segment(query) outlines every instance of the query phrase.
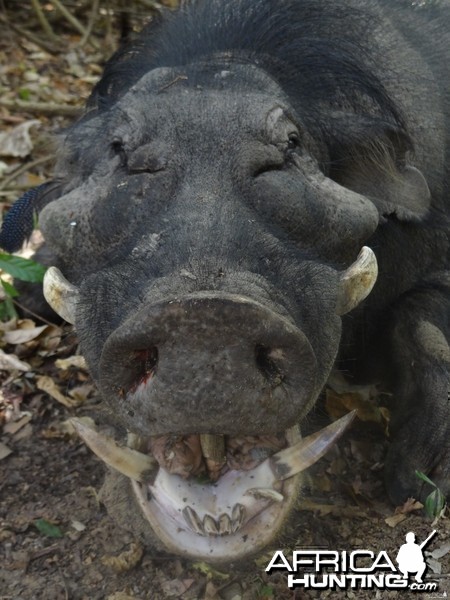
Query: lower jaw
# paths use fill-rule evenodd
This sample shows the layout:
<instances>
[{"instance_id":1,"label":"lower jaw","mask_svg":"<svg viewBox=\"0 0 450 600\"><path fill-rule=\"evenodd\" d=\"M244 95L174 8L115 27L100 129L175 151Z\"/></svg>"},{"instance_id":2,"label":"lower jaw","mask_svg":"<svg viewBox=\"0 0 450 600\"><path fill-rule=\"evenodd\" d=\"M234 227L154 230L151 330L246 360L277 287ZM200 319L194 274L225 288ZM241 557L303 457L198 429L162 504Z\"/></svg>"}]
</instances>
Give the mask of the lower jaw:
<instances>
[{"instance_id":1,"label":"lower jaw","mask_svg":"<svg viewBox=\"0 0 450 600\"><path fill-rule=\"evenodd\" d=\"M197 477L168 472L162 465L150 482L131 481L131 488L143 517L168 552L194 560L202 560L212 563L227 563L250 556L268 545L281 528L296 501L302 473L278 480L268 462L261 460L248 469L226 467L220 477L201 483ZM284 437L284 447L292 446L302 440L296 425L278 438L278 443ZM139 441L130 435L127 441L131 447L139 447ZM258 447L262 442L256 438L251 438Z\"/></svg>"},{"instance_id":2,"label":"lower jaw","mask_svg":"<svg viewBox=\"0 0 450 600\"><path fill-rule=\"evenodd\" d=\"M287 447L273 454L249 470L228 470L213 482L202 483L193 477L183 477L169 472L152 458L136 449L141 442L131 433L128 447L121 447L111 438L106 437L75 419L71 421L82 438L95 453L108 464L131 479L131 489L145 523L145 529L150 531L159 539L169 552L193 559L216 563L227 563L244 558L266 547L279 532L295 504L303 470L315 463L340 437L354 417L353 412L302 440L290 429L286 434Z\"/></svg>"},{"instance_id":3,"label":"lower jaw","mask_svg":"<svg viewBox=\"0 0 450 600\"><path fill-rule=\"evenodd\" d=\"M282 488L283 501L279 502L272 502L239 528L236 532L222 535L207 534L199 535L182 526L179 521L169 516L159 504L152 499L148 499L150 486L132 480L131 485L139 507L154 533L164 545L168 552L191 559L202 560L212 563L224 563L243 559L261 550L269 544L280 530L296 502L301 480L301 473L284 482Z\"/></svg>"}]
</instances>

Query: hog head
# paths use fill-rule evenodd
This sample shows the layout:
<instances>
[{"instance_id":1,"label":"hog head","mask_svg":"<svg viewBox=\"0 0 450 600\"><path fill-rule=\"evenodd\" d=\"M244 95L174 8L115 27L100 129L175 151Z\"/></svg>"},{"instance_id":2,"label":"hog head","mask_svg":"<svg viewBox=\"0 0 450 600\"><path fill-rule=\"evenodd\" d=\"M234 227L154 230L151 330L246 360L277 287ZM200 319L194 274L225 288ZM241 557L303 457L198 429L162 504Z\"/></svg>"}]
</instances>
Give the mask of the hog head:
<instances>
[{"instance_id":1,"label":"hog head","mask_svg":"<svg viewBox=\"0 0 450 600\"><path fill-rule=\"evenodd\" d=\"M370 248L360 249L378 225L378 210L366 197L336 183L322 172L322 149L273 79L251 65L217 63L205 73L200 66L182 70L160 67L143 76L111 109L87 114L65 137L57 175L63 182L63 194L44 209L39 220L47 242L59 257L62 272L50 268L45 281L46 298L65 319L75 324L85 358L104 399L118 423L129 430L127 449L77 423L81 435L100 457L132 480L133 491L149 527L171 552L223 562L263 548L278 531L295 500L300 472L321 456L342 431L348 419L302 441L296 427L317 398L335 362L341 334L341 315L355 307L371 290L377 275L376 260ZM248 442L251 460L235 458L241 439ZM209 484L197 481L201 475L210 477Z\"/></svg>"}]
</instances>

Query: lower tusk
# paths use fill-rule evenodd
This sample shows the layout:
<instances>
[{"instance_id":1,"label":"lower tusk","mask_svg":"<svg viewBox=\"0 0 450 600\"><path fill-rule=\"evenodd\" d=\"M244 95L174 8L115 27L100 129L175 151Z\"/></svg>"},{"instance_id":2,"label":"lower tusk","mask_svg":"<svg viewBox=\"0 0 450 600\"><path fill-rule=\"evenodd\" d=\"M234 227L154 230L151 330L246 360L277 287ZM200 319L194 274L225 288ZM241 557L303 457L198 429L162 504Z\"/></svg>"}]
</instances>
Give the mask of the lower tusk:
<instances>
[{"instance_id":1,"label":"lower tusk","mask_svg":"<svg viewBox=\"0 0 450 600\"><path fill-rule=\"evenodd\" d=\"M66 321L72 324L75 324L75 315L79 292L75 286L68 282L59 270L55 267L49 267L45 274L43 282L43 291L45 299L54 311Z\"/></svg>"},{"instance_id":2,"label":"lower tusk","mask_svg":"<svg viewBox=\"0 0 450 600\"><path fill-rule=\"evenodd\" d=\"M151 479L151 475L157 464L153 459L149 456L127 447L121 447L112 439L99 433L86 425L79 419L73 418L69 420L78 434L87 446L102 460L108 465L131 479L141 482L145 482Z\"/></svg>"},{"instance_id":3,"label":"lower tusk","mask_svg":"<svg viewBox=\"0 0 450 600\"><path fill-rule=\"evenodd\" d=\"M376 258L374 252L368 247L364 246L360 252L355 262L345 271L341 274L339 284L339 292L336 307L336 314L343 315L350 311L369 295L376 281L378 274L378 267Z\"/></svg>"},{"instance_id":4,"label":"lower tusk","mask_svg":"<svg viewBox=\"0 0 450 600\"><path fill-rule=\"evenodd\" d=\"M306 469L320 459L345 431L355 416L356 411L352 411L343 417L317 432L303 439L295 445L282 450L268 459L276 479L281 480L289 478Z\"/></svg>"}]
</instances>

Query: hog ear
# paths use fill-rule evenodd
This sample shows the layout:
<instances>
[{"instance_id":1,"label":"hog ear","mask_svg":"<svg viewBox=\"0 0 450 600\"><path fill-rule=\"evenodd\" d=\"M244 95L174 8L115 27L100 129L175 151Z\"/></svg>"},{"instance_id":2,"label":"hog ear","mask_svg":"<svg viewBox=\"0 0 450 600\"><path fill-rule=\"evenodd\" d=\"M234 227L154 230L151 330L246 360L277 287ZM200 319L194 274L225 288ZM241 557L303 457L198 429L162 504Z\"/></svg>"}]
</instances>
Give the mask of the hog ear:
<instances>
[{"instance_id":1,"label":"hog ear","mask_svg":"<svg viewBox=\"0 0 450 600\"><path fill-rule=\"evenodd\" d=\"M401 221L420 221L426 216L430 208L431 194L425 178L419 169L408 163L407 156L412 149L412 144L406 134L386 127L381 134L374 136L374 131L366 130L365 135L359 131L359 135L353 135L347 131L347 143L342 144L333 161L334 166L332 177L340 184L369 198L377 207L381 217L394 216Z\"/></svg>"},{"instance_id":2,"label":"hog ear","mask_svg":"<svg viewBox=\"0 0 450 600\"><path fill-rule=\"evenodd\" d=\"M8 212L3 222L0 233L0 248L10 253L14 252L20 249L24 242L30 237L33 230L34 222L34 216L49 202L57 197L60 186L60 182L54 181L50 181L29 190L16 201Z\"/></svg>"}]
</instances>

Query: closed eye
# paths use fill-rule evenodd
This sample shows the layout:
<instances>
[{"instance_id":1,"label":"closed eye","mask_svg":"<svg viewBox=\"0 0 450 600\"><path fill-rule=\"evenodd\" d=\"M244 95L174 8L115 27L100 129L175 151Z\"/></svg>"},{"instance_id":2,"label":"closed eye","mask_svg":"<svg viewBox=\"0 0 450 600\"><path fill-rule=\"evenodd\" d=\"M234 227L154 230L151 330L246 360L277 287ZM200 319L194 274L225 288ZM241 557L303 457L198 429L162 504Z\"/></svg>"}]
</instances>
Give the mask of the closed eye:
<instances>
[{"instance_id":1,"label":"closed eye","mask_svg":"<svg viewBox=\"0 0 450 600\"><path fill-rule=\"evenodd\" d=\"M289 151L293 151L299 148L300 144L300 142L299 135L295 132L293 132L289 135L287 149Z\"/></svg>"},{"instance_id":2,"label":"closed eye","mask_svg":"<svg viewBox=\"0 0 450 600\"><path fill-rule=\"evenodd\" d=\"M119 156L120 158L120 166L123 167L127 167L128 163L127 154L126 154L124 145L123 141L119 139L114 139L111 145L112 152L114 156Z\"/></svg>"},{"instance_id":3,"label":"closed eye","mask_svg":"<svg viewBox=\"0 0 450 600\"><path fill-rule=\"evenodd\" d=\"M167 162L165 156L159 155L157 151L153 148L151 144L145 144L133 151L127 151L122 140L117 139L112 142L111 147L114 155L120 157L120 167L125 168L130 175L144 173L155 173L165 169Z\"/></svg>"}]
</instances>

